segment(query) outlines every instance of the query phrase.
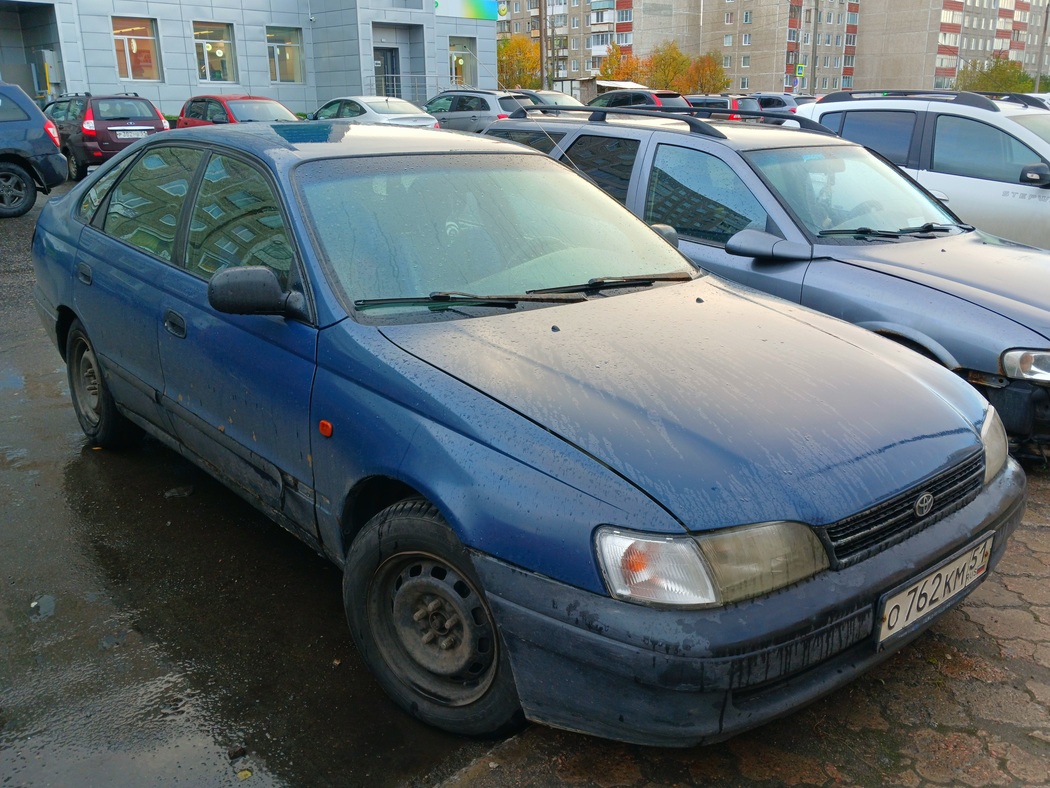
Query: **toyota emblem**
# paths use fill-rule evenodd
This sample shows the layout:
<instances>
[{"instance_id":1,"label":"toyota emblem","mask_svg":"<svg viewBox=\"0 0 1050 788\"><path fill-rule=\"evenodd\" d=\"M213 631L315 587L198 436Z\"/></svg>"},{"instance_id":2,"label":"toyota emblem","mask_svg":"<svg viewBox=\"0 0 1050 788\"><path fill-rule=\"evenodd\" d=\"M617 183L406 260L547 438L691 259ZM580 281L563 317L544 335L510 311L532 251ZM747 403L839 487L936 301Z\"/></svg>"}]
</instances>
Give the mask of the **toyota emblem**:
<instances>
[{"instance_id":1,"label":"toyota emblem","mask_svg":"<svg viewBox=\"0 0 1050 788\"><path fill-rule=\"evenodd\" d=\"M932 509L934 505L934 497L932 493L928 492L923 492L918 498L915 503L914 508L915 515L919 518L926 516Z\"/></svg>"}]
</instances>

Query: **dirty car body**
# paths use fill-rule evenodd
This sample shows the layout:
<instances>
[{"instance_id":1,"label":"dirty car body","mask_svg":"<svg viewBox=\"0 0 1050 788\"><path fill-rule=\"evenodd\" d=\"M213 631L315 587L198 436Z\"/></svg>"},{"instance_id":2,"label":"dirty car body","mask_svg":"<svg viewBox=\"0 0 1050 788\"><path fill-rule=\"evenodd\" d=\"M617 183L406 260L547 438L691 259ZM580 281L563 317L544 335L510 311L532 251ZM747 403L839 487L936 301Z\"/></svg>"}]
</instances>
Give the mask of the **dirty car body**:
<instances>
[{"instance_id":1,"label":"dirty car body","mask_svg":"<svg viewBox=\"0 0 1050 788\"><path fill-rule=\"evenodd\" d=\"M705 275L605 193L539 153L509 143L457 134L319 121L176 131L141 141L43 210L33 242L38 312L67 362L76 414L91 442L118 447L143 430L209 471L343 569L346 614L357 648L391 697L409 713L451 732L492 735L513 729L524 718L626 741L681 746L717 740L785 714L840 686L903 646L975 587L1000 558L1024 508L1025 482L994 409L962 380L908 350L845 323Z\"/></svg>"}]
</instances>

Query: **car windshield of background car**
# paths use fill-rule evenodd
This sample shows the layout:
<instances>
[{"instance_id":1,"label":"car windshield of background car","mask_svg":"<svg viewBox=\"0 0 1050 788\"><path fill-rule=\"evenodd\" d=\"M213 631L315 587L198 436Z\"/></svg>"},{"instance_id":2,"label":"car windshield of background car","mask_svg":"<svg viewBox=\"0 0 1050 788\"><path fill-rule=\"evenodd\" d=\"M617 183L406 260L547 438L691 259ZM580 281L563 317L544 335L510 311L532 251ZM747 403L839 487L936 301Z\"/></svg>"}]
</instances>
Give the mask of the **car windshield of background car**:
<instances>
[{"instance_id":1,"label":"car windshield of background car","mask_svg":"<svg viewBox=\"0 0 1050 788\"><path fill-rule=\"evenodd\" d=\"M1037 111L1030 114L1026 114L1017 113L1010 118L1019 125L1027 129L1038 136L1050 145L1050 111Z\"/></svg>"},{"instance_id":2,"label":"car windshield of background car","mask_svg":"<svg viewBox=\"0 0 1050 788\"><path fill-rule=\"evenodd\" d=\"M229 110L236 122L263 121L297 121L300 119L282 105L276 102L253 100L228 101Z\"/></svg>"},{"instance_id":3,"label":"car windshield of background car","mask_svg":"<svg viewBox=\"0 0 1050 788\"><path fill-rule=\"evenodd\" d=\"M745 154L752 167L760 173L809 232L816 235L824 231L860 228L894 231L922 226L928 223L954 225L957 221L935 200L916 187L896 168L859 147L829 146L825 147L786 148L751 151ZM847 243L865 242L847 235L823 238L824 241Z\"/></svg>"},{"instance_id":4,"label":"car windshield of background car","mask_svg":"<svg viewBox=\"0 0 1050 788\"><path fill-rule=\"evenodd\" d=\"M593 278L674 273L696 275L696 270L671 246L602 191L547 157L503 154L464 155L445 154L402 157L350 158L308 162L295 169L295 181L332 283L347 304L362 299L419 297L436 292L463 292L480 295L512 294L585 282Z\"/></svg>"},{"instance_id":5,"label":"car windshield of background car","mask_svg":"<svg viewBox=\"0 0 1050 788\"><path fill-rule=\"evenodd\" d=\"M386 98L366 101L361 102L378 114L387 115L420 114L424 111L412 103L405 100L396 98Z\"/></svg>"}]
</instances>

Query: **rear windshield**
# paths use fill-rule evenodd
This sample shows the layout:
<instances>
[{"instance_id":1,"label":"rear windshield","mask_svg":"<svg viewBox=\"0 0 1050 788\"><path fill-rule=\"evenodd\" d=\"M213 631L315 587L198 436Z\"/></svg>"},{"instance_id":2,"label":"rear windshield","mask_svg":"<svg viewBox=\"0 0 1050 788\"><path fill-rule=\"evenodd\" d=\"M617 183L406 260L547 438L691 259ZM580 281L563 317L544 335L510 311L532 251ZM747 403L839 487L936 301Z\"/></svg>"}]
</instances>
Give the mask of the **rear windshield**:
<instances>
[{"instance_id":1,"label":"rear windshield","mask_svg":"<svg viewBox=\"0 0 1050 788\"><path fill-rule=\"evenodd\" d=\"M405 100L397 98L385 98L372 101L364 102L368 107L378 114L386 115L419 114L423 112L419 107Z\"/></svg>"},{"instance_id":2,"label":"rear windshield","mask_svg":"<svg viewBox=\"0 0 1050 788\"><path fill-rule=\"evenodd\" d=\"M237 100L228 102L229 110L237 122L260 121L298 121L299 118L277 101L254 100Z\"/></svg>"},{"instance_id":3,"label":"rear windshield","mask_svg":"<svg viewBox=\"0 0 1050 788\"><path fill-rule=\"evenodd\" d=\"M111 99L99 99L95 102L94 115L97 120L149 119L154 120L158 119L158 115L152 104L147 100L141 99L120 97Z\"/></svg>"},{"instance_id":4,"label":"rear windshield","mask_svg":"<svg viewBox=\"0 0 1050 788\"><path fill-rule=\"evenodd\" d=\"M517 110L523 106L530 106L537 103L533 97L524 95L513 97L503 97L499 98L499 102L501 109L507 112L512 112Z\"/></svg>"},{"instance_id":5,"label":"rear windshield","mask_svg":"<svg viewBox=\"0 0 1050 788\"><path fill-rule=\"evenodd\" d=\"M673 93L668 94L656 93L654 96L656 100L660 105L667 106L676 106L689 107L690 105L688 101L681 95Z\"/></svg>"},{"instance_id":6,"label":"rear windshield","mask_svg":"<svg viewBox=\"0 0 1050 788\"><path fill-rule=\"evenodd\" d=\"M1038 136L1043 140L1050 144L1050 112L1039 111L1037 110L1030 114L1015 114L1010 117L1015 122Z\"/></svg>"}]
</instances>

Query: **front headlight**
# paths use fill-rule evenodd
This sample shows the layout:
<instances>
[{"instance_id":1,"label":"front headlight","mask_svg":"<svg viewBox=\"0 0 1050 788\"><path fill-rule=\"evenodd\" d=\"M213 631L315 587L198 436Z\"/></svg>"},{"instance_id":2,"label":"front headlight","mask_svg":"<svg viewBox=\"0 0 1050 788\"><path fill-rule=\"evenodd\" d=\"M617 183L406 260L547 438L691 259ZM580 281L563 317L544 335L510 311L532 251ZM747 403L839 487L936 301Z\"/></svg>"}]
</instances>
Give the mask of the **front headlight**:
<instances>
[{"instance_id":1,"label":"front headlight","mask_svg":"<svg viewBox=\"0 0 1050 788\"><path fill-rule=\"evenodd\" d=\"M762 595L804 579L828 567L828 557L816 534L803 523L775 522L726 530L690 537L663 537L639 534L610 527L599 528L595 535L596 550L601 568L611 595L617 598L640 603L681 607L712 607Z\"/></svg>"},{"instance_id":2,"label":"front headlight","mask_svg":"<svg viewBox=\"0 0 1050 788\"><path fill-rule=\"evenodd\" d=\"M987 409L985 419L981 429L981 438L985 451L985 477L984 481L986 485L997 475L1006 462L1009 448L1007 434L999 416L994 407L989 405Z\"/></svg>"},{"instance_id":3,"label":"front headlight","mask_svg":"<svg viewBox=\"0 0 1050 788\"><path fill-rule=\"evenodd\" d=\"M1002 365L1005 377L1044 383L1050 383L1050 351L1030 350L1011 350L1002 355Z\"/></svg>"}]
</instances>

